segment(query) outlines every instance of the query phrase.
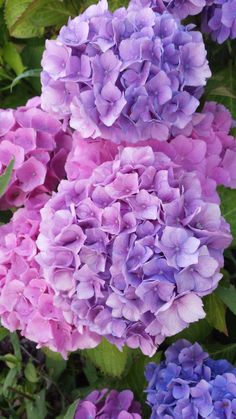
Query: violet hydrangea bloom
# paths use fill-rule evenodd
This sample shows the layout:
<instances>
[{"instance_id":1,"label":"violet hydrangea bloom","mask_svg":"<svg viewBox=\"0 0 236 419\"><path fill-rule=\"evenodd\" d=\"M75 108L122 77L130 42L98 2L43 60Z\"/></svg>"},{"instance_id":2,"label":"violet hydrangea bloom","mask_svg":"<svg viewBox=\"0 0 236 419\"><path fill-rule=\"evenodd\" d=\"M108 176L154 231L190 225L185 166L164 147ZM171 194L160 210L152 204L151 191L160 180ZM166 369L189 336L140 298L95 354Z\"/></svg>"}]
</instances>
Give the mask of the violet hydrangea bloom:
<instances>
[{"instance_id":1,"label":"violet hydrangea bloom","mask_svg":"<svg viewBox=\"0 0 236 419\"><path fill-rule=\"evenodd\" d=\"M221 44L228 39L236 39L236 0L215 0L214 3L203 9L202 24L202 31L211 35L212 38L220 44Z\"/></svg>"},{"instance_id":2,"label":"violet hydrangea bloom","mask_svg":"<svg viewBox=\"0 0 236 419\"><path fill-rule=\"evenodd\" d=\"M125 344L132 348L140 347L144 354L152 355L160 343L168 336L174 335L186 327L192 322L204 317L201 297L212 292L221 278L220 269L223 263L223 250L229 245L231 238L228 225L221 216L218 204L211 202L205 198L198 176L195 172L187 172L162 152L154 152L151 146L136 148L126 147L113 159L102 164L94 169L90 177L73 181L62 181L56 194L52 197L41 211L42 219L37 244L40 250L37 260L42 267L45 278L55 292L54 304L62 309L65 319L79 330L85 326L92 332L102 335L120 348Z\"/></svg>"},{"instance_id":3,"label":"violet hydrangea bloom","mask_svg":"<svg viewBox=\"0 0 236 419\"><path fill-rule=\"evenodd\" d=\"M189 16L199 14L203 9L211 0L131 0L129 5L133 8L147 7L147 6L151 7L154 11L158 13L162 13L163 11L167 11L180 19L183 19Z\"/></svg>"},{"instance_id":4,"label":"violet hydrangea bloom","mask_svg":"<svg viewBox=\"0 0 236 419\"><path fill-rule=\"evenodd\" d=\"M146 378L148 382L147 393L147 401L153 410L150 419L163 419L167 418L182 419L197 419L206 418L211 419L236 418L236 370L227 360L212 360L197 342L193 344L185 340L179 340L167 349L165 353L165 360L158 365L151 363L146 367Z\"/></svg>"},{"instance_id":5,"label":"violet hydrangea bloom","mask_svg":"<svg viewBox=\"0 0 236 419\"><path fill-rule=\"evenodd\" d=\"M130 8L137 10L143 7L151 7L156 13L163 13L163 11L167 11L180 19L184 19L189 16L198 14L202 12L201 19L202 23L201 28L203 32L210 34L213 40L221 44L228 39L236 39L236 0L159 0L131 0L130 4Z\"/></svg>"},{"instance_id":6,"label":"violet hydrangea bloom","mask_svg":"<svg viewBox=\"0 0 236 419\"><path fill-rule=\"evenodd\" d=\"M132 391L128 390L124 390L120 392L113 390L110 391L106 389L100 391L96 390L90 393L84 400L80 401L76 409L74 419L106 419L110 418L115 419L141 419L141 408L139 402L135 401Z\"/></svg>"},{"instance_id":7,"label":"violet hydrangea bloom","mask_svg":"<svg viewBox=\"0 0 236 419\"><path fill-rule=\"evenodd\" d=\"M11 207L17 207L22 205L33 195L54 190L59 182L65 175L64 165L68 154L71 148L71 133L63 131L61 123L53 116L45 112L40 109L40 98L33 98L24 107L20 107L15 110L0 110L0 173L1 175L14 157L14 166L10 182L3 197L0 198L0 208L5 209Z\"/></svg>"},{"instance_id":8,"label":"violet hydrangea bloom","mask_svg":"<svg viewBox=\"0 0 236 419\"><path fill-rule=\"evenodd\" d=\"M146 141L143 145L151 145L154 150L163 152L176 164L180 166L187 171L196 172L201 184L202 190L204 197L207 201L219 203L219 197L216 187L222 185L233 188L236 188L236 177L234 169L236 165L236 142L234 137L230 135L230 130L233 125L232 117L229 111L222 105L211 102L205 104L201 113L195 113L191 121L184 130L173 130L173 134L168 142ZM73 134L73 145L67 159L66 165L67 179L72 180L86 178L90 176L95 167L104 162L113 159L118 151L118 146L111 142L102 139L92 140L88 140L82 139L78 133Z\"/></svg>"},{"instance_id":9,"label":"violet hydrangea bloom","mask_svg":"<svg viewBox=\"0 0 236 419\"><path fill-rule=\"evenodd\" d=\"M54 351L60 352L65 358L68 352L89 347L95 347L99 342L99 336L88 331L86 327L79 331L65 321L63 314L60 308L55 306L53 301L54 297L54 292L50 284L46 283L39 266L35 259L38 250L36 244L36 240L39 230L40 216L39 209L46 201L48 197L42 194L41 197L37 196L37 202L29 202L29 207L20 209L15 212L11 221L7 224L0 226L0 316L1 324L12 332L16 330L20 330L21 334L27 338L37 343L38 347L48 347Z\"/></svg>"},{"instance_id":10,"label":"violet hydrangea bloom","mask_svg":"<svg viewBox=\"0 0 236 419\"><path fill-rule=\"evenodd\" d=\"M206 79L211 75L201 34L193 29L192 25L186 27L181 25L178 19L167 12L160 14L154 12L151 7L136 8L131 5L128 9L122 8L111 13L108 9L106 0L101 0L98 5L89 7L83 14L68 22L68 25L63 27L57 40L47 40L42 62L42 107L58 116L70 119L70 126L79 132L82 137L101 137L118 143L122 141L133 142L149 139L167 140L171 126L182 128L189 122L199 103L199 91L206 83Z\"/></svg>"}]
</instances>

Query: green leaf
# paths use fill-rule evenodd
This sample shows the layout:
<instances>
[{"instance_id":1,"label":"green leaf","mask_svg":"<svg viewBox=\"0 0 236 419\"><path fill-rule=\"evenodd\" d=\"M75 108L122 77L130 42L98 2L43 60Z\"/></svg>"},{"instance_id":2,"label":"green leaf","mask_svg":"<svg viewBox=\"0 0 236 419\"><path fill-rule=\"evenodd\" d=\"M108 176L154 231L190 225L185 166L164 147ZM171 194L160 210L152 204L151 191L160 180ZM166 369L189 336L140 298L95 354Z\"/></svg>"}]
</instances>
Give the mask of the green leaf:
<instances>
[{"instance_id":1,"label":"green leaf","mask_svg":"<svg viewBox=\"0 0 236 419\"><path fill-rule=\"evenodd\" d=\"M235 119L236 115L236 85L235 72L236 68L231 60L229 61L225 69L218 72L211 77L207 84L205 91L205 95L208 100L214 100L225 105L229 109Z\"/></svg>"},{"instance_id":2,"label":"green leaf","mask_svg":"<svg viewBox=\"0 0 236 419\"><path fill-rule=\"evenodd\" d=\"M11 91L15 85L21 80L25 78L34 77L40 78L39 77L41 70L39 69L30 69L20 74L13 80L11 85L10 87Z\"/></svg>"},{"instance_id":3,"label":"green leaf","mask_svg":"<svg viewBox=\"0 0 236 419\"><path fill-rule=\"evenodd\" d=\"M29 382L34 383L38 382L38 378L36 369L34 365L31 361L29 361L26 366L24 372L24 374L26 378Z\"/></svg>"},{"instance_id":4,"label":"green leaf","mask_svg":"<svg viewBox=\"0 0 236 419\"><path fill-rule=\"evenodd\" d=\"M44 352L46 356L46 366L49 373L49 375L53 380L57 381L64 370L66 369L67 363L62 357L59 353L53 352L48 349L49 348L44 348Z\"/></svg>"},{"instance_id":5,"label":"green leaf","mask_svg":"<svg viewBox=\"0 0 236 419\"><path fill-rule=\"evenodd\" d=\"M226 220L230 225L231 229L231 233L233 236L233 241L231 245L236 247L236 221L235 223L236 215L236 190L233 190L228 188L220 187L218 189L221 201L221 210L222 214Z\"/></svg>"},{"instance_id":6,"label":"green leaf","mask_svg":"<svg viewBox=\"0 0 236 419\"><path fill-rule=\"evenodd\" d=\"M5 337L9 335L9 331L3 327L0 327L0 343L4 338L5 340Z\"/></svg>"},{"instance_id":7,"label":"green leaf","mask_svg":"<svg viewBox=\"0 0 236 419\"><path fill-rule=\"evenodd\" d=\"M114 345L110 344L107 340L103 339L101 343L95 348L83 351L83 355L87 357L105 374L116 377L119 377L125 372L127 364L130 358L132 352L126 347L124 347L122 352L117 349Z\"/></svg>"},{"instance_id":8,"label":"green leaf","mask_svg":"<svg viewBox=\"0 0 236 419\"><path fill-rule=\"evenodd\" d=\"M17 50L15 45L13 43L9 42L8 42L4 45L3 52L3 58L8 65L12 68L17 75L21 74L24 70L25 68L22 61L21 57Z\"/></svg>"},{"instance_id":9,"label":"green leaf","mask_svg":"<svg viewBox=\"0 0 236 419\"><path fill-rule=\"evenodd\" d=\"M37 26L46 27L54 25L58 25L62 26L63 24L67 23L69 17L73 15L73 7L72 9L67 5L59 0L44 0L44 5L42 1L42 3L35 13L33 13L31 17L31 22Z\"/></svg>"},{"instance_id":10,"label":"green leaf","mask_svg":"<svg viewBox=\"0 0 236 419\"><path fill-rule=\"evenodd\" d=\"M72 404L68 407L67 411L63 417L63 419L74 419L75 412L78 404L79 402L79 400L77 400L72 403L74 404Z\"/></svg>"},{"instance_id":11,"label":"green leaf","mask_svg":"<svg viewBox=\"0 0 236 419\"><path fill-rule=\"evenodd\" d=\"M45 419L47 414L46 402L45 397L46 392L45 389L43 389L36 395L36 399L33 403L33 401L26 401L26 407L27 419Z\"/></svg>"},{"instance_id":12,"label":"green leaf","mask_svg":"<svg viewBox=\"0 0 236 419\"><path fill-rule=\"evenodd\" d=\"M204 306L207 316L206 314L206 319L210 325L219 331L222 332L227 335L228 334L227 329L225 316L226 308L224 304L218 296L214 293L209 295L204 298Z\"/></svg>"},{"instance_id":13,"label":"green leaf","mask_svg":"<svg viewBox=\"0 0 236 419\"><path fill-rule=\"evenodd\" d=\"M236 343L234 343L226 345L222 345L218 343L212 343L214 344L210 344L204 345L204 347L212 358L215 359L227 359L229 362L234 363L236 359Z\"/></svg>"},{"instance_id":14,"label":"green leaf","mask_svg":"<svg viewBox=\"0 0 236 419\"><path fill-rule=\"evenodd\" d=\"M4 194L10 181L14 165L14 159L13 159L8 166L5 171L0 177L0 197Z\"/></svg>"},{"instance_id":15,"label":"green leaf","mask_svg":"<svg viewBox=\"0 0 236 419\"><path fill-rule=\"evenodd\" d=\"M227 288L219 285L216 291L217 296L221 299L230 310L236 315L236 289L233 285L229 285L231 286Z\"/></svg>"},{"instance_id":16,"label":"green leaf","mask_svg":"<svg viewBox=\"0 0 236 419\"><path fill-rule=\"evenodd\" d=\"M6 364L11 370L11 368L18 367L19 370L19 361L16 357L16 356L10 353L0 357L0 358L3 362L4 360Z\"/></svg>"},{"instance_id":17,"label":"green leaf","mask_svg":"<svg viewBox=\"0 0 236 419\"><path fill-rule=\"evenodd\" d=\"M5 19L11 36L19 38L29 38L42 35L45 27L56 25L61 26L68 21L68 18L73 15L73 9L72 5L63 3L59 0L18 0L16 4L16 0L7 0L5 11Z\"/></svg>"},{"instance_id":18,"label":"green leaf","mask_svg":"<svg viewBox=\"0 0 236 419\"><path fill-rule=\"evenodd\" d=\"M198 342L204 342L207 337L208 337L212 330L212 327L205 318L197 322L190 324L190 326L179 333L173 336L166 339L167 344L171 344L176 341L180 339L186 339L193 343L197 341Z\"/></svg>"},{"instance_id":19,"label":"green leaf","mask_svg":"<svg viewBox=\"0 0 236 419\"><path fill-rule=\"evenodd\" d=\"M147 385L147 384L144 373L146 365L151 362L156 362L154 363L159 364L161 360L162 354L161 350L160 352L157 352L154 356L150 358L141 354L135 358L134 359L131 367L129 370L128 374L125 378L125 382L127 386L128 387L132 389L134 393L137 398L143 401L145 400L146 396L144 393L144 390Z\"/></svg>"},{"instance_id":20,"label":"green leaf","mask_svg":"<svg viewBox=\"0 0 236 419\"><path fill-rule=\"evenodd\" d=\"M87 359L85 364L83 368L83 371L87 379L90 386L95 386L99 378L98 375L98 371L92 362Z\"/></svg>"},{"instance_id":21,"label":"green leaf","mask_svg":"<svg viewBox=\"0 0 236 419\"><path fill-rule=\"evenodd\" d=\"M16 332L12 333L11 332L10 337L11 343L13 347L15 356L16 356L18 360L22 360L21 350L20 348L20 344L18 336Z\"/></svg>"},{"instance_id":22,"label":"green leaf","mask_svg":"<svg viewBox=\"0 0 236 419\"><path fill-rule=\"evenodd\" d=\"M11 36L19 38L31 38L29 37L39 36L43 34L43 27L34 26L36 25L31 22L31 17L33 13L37 11L37 9L44 5L45 1L43 0L6 0L5 10L4 11L6 24L7 24Z\"/></svg>"},{"instance_id":23,"label":"green leaf","mask_svg":"<svg viewBox=\"0 0 236 419\"><path fill-rule=\"evenodd\" d=\"M17 371L17 367L13 367L15 368L10 369L4 381L3 388L2 390L3 396L7 397L8 393L8 390L13 384L17 375L18 369Z\"/></svg>"}]
</instances>

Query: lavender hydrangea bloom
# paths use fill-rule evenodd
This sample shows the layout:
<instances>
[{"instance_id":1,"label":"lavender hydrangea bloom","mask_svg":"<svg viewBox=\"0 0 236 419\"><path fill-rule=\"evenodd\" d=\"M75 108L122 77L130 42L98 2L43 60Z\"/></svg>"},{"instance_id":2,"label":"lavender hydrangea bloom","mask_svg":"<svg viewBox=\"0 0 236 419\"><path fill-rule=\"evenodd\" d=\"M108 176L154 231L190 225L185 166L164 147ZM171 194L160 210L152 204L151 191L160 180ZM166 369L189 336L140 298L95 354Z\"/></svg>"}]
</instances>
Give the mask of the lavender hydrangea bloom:
<instances>
[{"instance_id":1,"label":"lavender hydrangea bloom","mask_svg":"<svg viewBox=\"0 0 236 419\"><path fill-rule=\"evenodd\" d=\"M74 419L86 419L90 418L97 419L106 419L110 418L115 419L141 419L141 411L139 402L135 401L132 391L128 390L124 390L120 392L114 390L108 391L106 388L100 391L96 390L90 393L84 400L80 401L76 409Z\"/></svg>"},{"instance_id":2,"label":"lavender hydrangea bloom","mask_svg":"<svg viewBox=\"0 0 236 419\"><path fill-rule=\"evenodd\" d=\"M236 369L229 363L225 360L212 360L209 356L201 347L198 343L192 344L185 340L179 340L167 349L165 353L165 360L158 365L151 363L146 367L146 378L148 382L147 393L147 401L153 410L150 419L172 418L179 419L197 419L204 418L213 419L236 418Z\"/></svg>"},{"instance_id":3,"label":"lavender hydrangea bloom","mask_svg":"<svg viewBox=\"0 0 236 419\"><path fill-rule=\"evenodd\" d=\"M130 0L130 4L132 8L147 7L151 7L154 11L158 13L162 13L163 11L167 11L180 19L183 19L191 15L195 15L200 13L209 1L210 0Z\"/></svg>"},{"instance_id":4,"label":"lavender hydrangea bloom","mask_svg":"<svg viewBox=\"0 0 236 419\"><path fill-rule=\"evenodd\" d=\"M203 12L202 23L202 31L206 33L211 34L211 37L220 44L221 44L228 39L236 39L236 0L217 0L212 4L205 8Z\"/></svg>"},{"instance_id":5,"label":"lavender hydrangea bloom","mask_svg":"<svg viewBox=\"0 0 236 419\"><path fill-rule=\"evenodd\" d=\"M155 151L162 151L176 164L180 166L187 171L195 171L201 183L202 191L206 200L210 202L219 203L219 197L216 187L220 185L233 188L236 188L236 177L234 168L236 164L236 145L235 138L230 135L230 130L233 125L232 117L229 111L222 105L207 101L201 113L195 113L190 123L182 130L173 130L173 134L169 142L146 141L144 145L151 145ZM114 158L118 151L118 146L111 142L102 139L92 140L84 140L77 132L73 136L73 144L72 149L67 158L66 166L67 178L71 180L87 178L91 175L93 170L100 164Z\"/></svg>"},{"instance_id":6,"label":"lavender hydrangea bloom","mask_svg":"<svg viewBox=\"0 0 236 419\"><path fill-rule=\"evenodd\" d=\"M96 346L99 342L99 336L88 331L86 327L78 331L65 320L62 311L59 307L55 307L53 300L54 296L54 292L50 285L46 283L39 266L35 259L38 250L36 245L36 241L39 231L40 215L39 210L45 203L48 199L46 194L37 195L37 200L28 201L28 206L20 209L15 212L11 221L7 224L0 226L0 312L1 324L12 332L16 330L20 330L21 334L27 338L37 343L38 347L48 347L52 350L61 353L63 357L66 357L68 352L80 349Z\"/></svg>"},{"instance_id":7,"label":"lavender hydrangea bloom","mask_svg":"<svg viewBox=\"0 0 236 419\"><path fill-rule=\"evenodd\" d=\"M117 157L96 167L88 178L71 181L62 181L57 192L41 211L42 217L40 232L37 243L40 251L37 259L43 269L45 278L55 292L54 303L63 310L65 319L79 330L86 325L91 331L104 336L120 348L125 344L132 348L140 347L144 354L152 355L165 337L175 334L197 319L204 317L201 296L208 294L216 287L221 277L219 270L223 262L223 250L231 241L228 226L221 216L218 205L206 198L196 172L187 172L180 165L173 162L164 152L155 151L148 146L121 149Z\"/></svg>"},{"instance_id":8,"label":"lavender hydrangea bloom","mask_svg":"<svg viewBox=\"0 0 236 419\"><path fill-rule=\"evenodd\" d=\"M0 208L5 209L16 206L18 207L22 205L33 196L46 192L50 192L55 189L59 182L65 175L64 165L72 144L72 139L69 131L64 132L62 128L62 124L53 116L41 110L39 98L33 98L24 107L20 107L15 110L0 110L0 173L1 175L14 157L14 165L11 180L4 195L0 199Z\"/></svg>"},{"instance_id":9,"label":"lavender hydrangea bloom","mask_svg":"<svg viewBox=\"0 0 236 419\"><path fill-rule=\"evenodd\" d=\"M192 26L183 27L178 20L167 12L160 14L154 12L151 7L146 6L141 8L131 5L128 9L122 8L111 13L108 9L106 0L101 0L97 6L91 6L83 14L68 22L67 26L63 27L57 40L47 40L42 62L42 107L58 116L70 119L70 126L76 130L85 138L93 138L102 137L118 143L122 141L135 142L152 138L163 141L169 137L170 127L184 128L199 104L199 89L205 85L210 73L203 41L200 33L192 30Z\"/></svg>"},{"instance_id":10,"label":"lavender hydrangea bloom","mask_svg":"<svg viewBox=\"0 0 236 419\"><path fill-rule=\"evenodd\" d=\"M166 11L181 19L184 19L189 16L198 14L202 12L201 19L202 23L201 28L203 32L211 35L212 39L221 44L228 39L236 39L236 0L131 0L130 4L130 8L137 10L141 7L150 7L157 13L162 13Z\"/></svg>"}]
</instances>

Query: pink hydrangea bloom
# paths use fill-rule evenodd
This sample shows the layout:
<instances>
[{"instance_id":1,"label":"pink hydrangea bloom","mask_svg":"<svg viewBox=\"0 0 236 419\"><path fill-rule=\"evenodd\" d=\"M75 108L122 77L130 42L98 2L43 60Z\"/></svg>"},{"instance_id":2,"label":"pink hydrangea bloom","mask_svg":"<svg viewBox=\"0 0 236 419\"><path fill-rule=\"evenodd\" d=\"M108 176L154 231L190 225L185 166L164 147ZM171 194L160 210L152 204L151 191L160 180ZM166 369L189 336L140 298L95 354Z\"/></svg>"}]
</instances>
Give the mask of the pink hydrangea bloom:
<instances>
[{"instance_id":1,"label":"pink hydrangea bloom","mask_svg":"<svg viewBox=\"0 0 236 419\"><path fill-rule=\"evenodd\" d=\"M26 105L15 110L0 110L0 174L2 174L12 159L15 158L13 171L10 183L4 195L0 200L0 208L5 209L11 207L23 205L29 197L37 193L46 192L50 192L55 189L58 183L65 175L64 165L68 154L71 148L71 136L69 131L64 132L62 128L62 124L51 115L40 109L40 98L32 98Z\"/></svg>"},{"instance_id":2,"label":"pink hydrangea bloom","mask_svg":"<svg viewBox=\"0 0 236 419\"><path fill-rule=\"evenodd\" d=\"M99 341L99 337L88 331L86 327L80 329L79 331L65 321L63 314L60 308L54 305L54 291L45 281L39 266L35 259L38 250L36 244L36 239L39 231L40 215L39 211L31 208L22 208L17 211L9 223L0 227L0 316L2 325L11 331L20 330L22 335L31 340L37 343L38 347L49 347L51 350L59 352L66 358L68 351L73 351L79 348L84 348L96 346ZM45 201L45 197L41 200L41 204Z\"/></svg>"},{"instance_id":3,"label":"pink hydrangea bloom","mask_svg":"<svg viewBox=\"0 0 236 419\"><path fill-rule=\"evenodd\" d=\"M203 153L203 148L205 148L205 160L204 158L201 164L202 168L202 174L205 176L206 180L211 179L215 182L216 185L223 185L227 187L236 188L236 175L234 170L236 162L236 142L234 137L230 134L230 130L234 127L234 122L230 113L223 105L212 102L207 102L203 108L202 112L194 115L190 124L182 131L175 131L175 135L180 134L199 141L201 145L201 150L198 146L198 152L196 151L195 155L199 154L199 160ZM179 149L181 150L182 147L179 140Z\"/></svg>"},{"instance_id":4,"label":"pink hydrangea bloom","mask_svg":"<svg viewBox=\"0 0 236 419\"><path fill-rule=\"evenodd\" d=\"M57 193L52 197L41 211L42 219L39 236L37 242L40 252L36 258L42 267L46 279L55 292L54 304L62 309L65 319L79 330L85 326L91 331L104 336L120 348L125 344L132 348L140 347L144 354L152 355L160 343L168 336L174 335L186 327L192 322L204 317L201 297L210 293L215 289L221 277L220 270L223 263L223 252L231 240L229 227L221 216L219 207L203 190L197 171L186 170L162 151L154 151L150 146L121 148L116 157L97 166L87 178L61 182Z\"/></svg>"},{"instance_id":5,"label":"pink hydrangea bloom","mask_svg":"<svg viewBox=\"0 0 236 419\"><path fill-rule=\"evenodd\" d=\"M105 161L110 160L117 154L118 148L114 143L101 139L97 139L95 140L91 139L86 141L81 137L79 133L74 133L73 138L72 149L68 155L65 167L68 180L74 180L80 178L87 178L91 175L93 170L100 164Z\"/></svg>"}]
</instances>

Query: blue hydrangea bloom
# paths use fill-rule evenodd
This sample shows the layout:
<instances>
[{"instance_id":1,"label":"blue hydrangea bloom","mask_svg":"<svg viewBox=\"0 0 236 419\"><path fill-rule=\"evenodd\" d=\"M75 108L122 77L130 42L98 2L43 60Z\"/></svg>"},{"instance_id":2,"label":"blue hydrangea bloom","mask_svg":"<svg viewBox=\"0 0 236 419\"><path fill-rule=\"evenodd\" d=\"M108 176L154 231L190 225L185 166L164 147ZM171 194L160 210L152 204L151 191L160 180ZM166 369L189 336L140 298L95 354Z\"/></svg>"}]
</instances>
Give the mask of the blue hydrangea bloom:
<instances>
[{"instance_id":1,"label":"blue hydrangea bloom","mask_svg":"<svg viewBox=\"0 0 236 419\"><path fill-rule=\"evenodd\" d=\"M236 369L227 360L213 360L209 356L198 343L192 344L186 340L179 340L167 349L165 353L165 360L158 365L151 363L146 367L146 378L148 382L147 393L147 401L152 409L151 419L169 419L173 418L178 419L199 419L203 418L216 419L231 419L236 418Z\"/></svg>"}]
</instances>

